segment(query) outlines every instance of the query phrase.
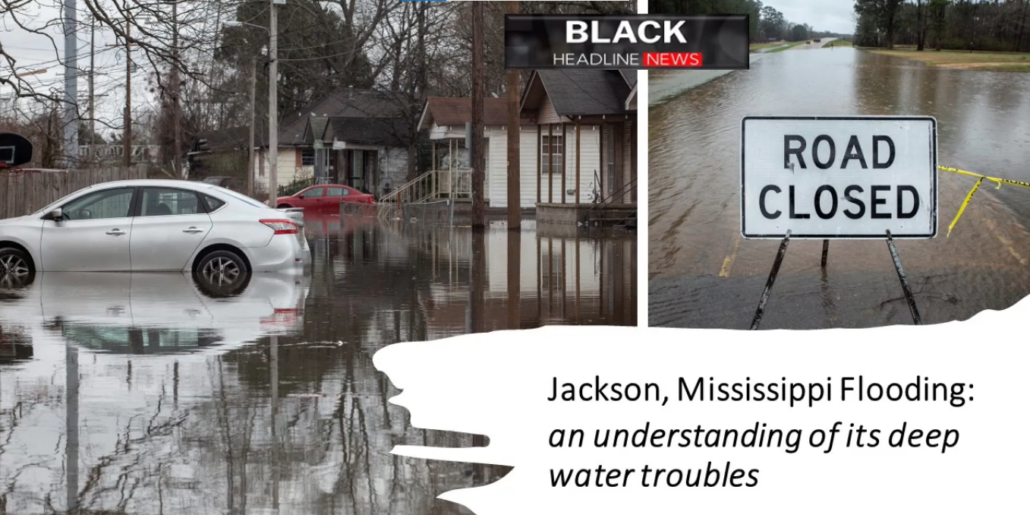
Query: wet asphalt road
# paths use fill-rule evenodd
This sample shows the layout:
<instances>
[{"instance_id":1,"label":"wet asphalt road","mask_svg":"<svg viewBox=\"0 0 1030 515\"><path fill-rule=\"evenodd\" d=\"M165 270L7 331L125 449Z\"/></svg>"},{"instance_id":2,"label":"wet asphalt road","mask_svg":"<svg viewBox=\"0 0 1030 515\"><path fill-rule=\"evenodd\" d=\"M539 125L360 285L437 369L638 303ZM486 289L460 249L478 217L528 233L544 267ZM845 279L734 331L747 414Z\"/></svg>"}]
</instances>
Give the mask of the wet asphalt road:
<instances>
[{"instance_id":1,"label":"wet asphalt road","mask_svg":"<svg viewBox=\"0 0 1030 515\"><path fill-rule=\"evenodd\" d=\"M815 42L814 40L810 40L813 42L798 45L789 49L789 51L802 50L809 50L822 49L824 46L838 38L821 38L820 42Z\"/></svg>"},{"instance_id":2,"label":"wet asphalt road","mask_svg":"<svg viewBox=\"0 0 1030 515\"><path fill-rule=\"evenodd\" d=\"M844 48L806 52L782 52L763 56L747 71L737 71L695 88L650 111L649 202L649 323L657 326L748 328L780 242L739 237L739 122L745 115L930 115L938 118L939 160L943 165L1026 181L1030 175L1030 74L934 69L915 62ZM1005 309L1030 293L1030 190L981 188L949 239L946 230L975 179L941 172L939 208L940 231L936 240L898 241L898 248L925 324L967 319L983 309ZM826 271L820 269L821 241L792 241L766 309L762 329L788 328L865 327L912 323L887 247L883 241L832 241Z\"/></svg>"}]
</instances>

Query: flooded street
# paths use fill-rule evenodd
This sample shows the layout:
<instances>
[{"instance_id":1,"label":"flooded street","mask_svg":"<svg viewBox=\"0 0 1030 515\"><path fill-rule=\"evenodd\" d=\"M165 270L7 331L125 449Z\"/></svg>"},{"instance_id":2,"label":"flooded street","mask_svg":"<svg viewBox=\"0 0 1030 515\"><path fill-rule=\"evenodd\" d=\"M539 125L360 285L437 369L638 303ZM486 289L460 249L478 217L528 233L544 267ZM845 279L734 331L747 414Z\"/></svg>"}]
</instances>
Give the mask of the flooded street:
<instances>
[{"instance_id":1,"label":"flooded street","mask_svg":"<svg viewBox=\"0 0 1030 515\"><path fill-rule=\"evenodd\" d=\"M650 110L649 225L649 321L656 326L748 328L780 242L740 238L740 123L746 115L931 115L938 119L939 161L942 165L1010 179L1030 182L1030 74L937 69L916 62L845 48L772 53L752 61L750 70L731 73L693 89ZM925 324L965 319L984 309L1006 309L1030 292L1030 190L984 183L949 238L948 227L976 179L941 172L937 239L901 241L897 245ZM821 241L792 241L765 312L762 328L863 327L912 323L886 244L881 241L831 241L827 269L820 268Z\"/></svg>"},{"instance_id":2,"label":"flooded street","mask_svg":"<svg viewBox=\"0 0 1030 515\"><path fill-rule=\"evenodd\" d=\"M407 410L387 403L398 392L372 364L373 353L393 342L428 340L466 333L561 324L636 325L636 242L633 234L550 235L527 222L519 235L498 227L475 235L467 228L383 225L364 219L330 217L309 221L306 229L315 264L303 279L265 274L231 285L178 274L39 274L28 285L0 288L0 514L74 513L137 514L335 513L420 515L469 512L434 497L447 490L489 483L506 474L506 469L405 459L388 454L394 445L483 446L485 438L411 428Z\"/></svg>"}]
</instances>

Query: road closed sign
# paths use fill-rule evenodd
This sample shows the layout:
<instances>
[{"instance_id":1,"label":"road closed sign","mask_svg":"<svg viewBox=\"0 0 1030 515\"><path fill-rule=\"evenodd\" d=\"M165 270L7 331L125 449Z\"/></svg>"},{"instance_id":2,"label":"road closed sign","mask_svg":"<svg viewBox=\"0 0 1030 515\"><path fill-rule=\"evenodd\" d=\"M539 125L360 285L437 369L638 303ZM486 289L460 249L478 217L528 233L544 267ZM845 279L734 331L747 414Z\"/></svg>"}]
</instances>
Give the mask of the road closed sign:
<instances>
[{"instance_id":1,"label":"road closed sign","mask_svg":"<svg viewBox=\"0 0 1030 515\"><path fill-rule=\"evenodd\" d=\"M931 117L784 117L757 116L745 118L742 123L741 186L741 231L744 238L783 238L789 231L791 238L811 239L886 238L888 230L893 238L934 238L937 232L937 153L936 120Z\"/></svg>"}]
</instances>

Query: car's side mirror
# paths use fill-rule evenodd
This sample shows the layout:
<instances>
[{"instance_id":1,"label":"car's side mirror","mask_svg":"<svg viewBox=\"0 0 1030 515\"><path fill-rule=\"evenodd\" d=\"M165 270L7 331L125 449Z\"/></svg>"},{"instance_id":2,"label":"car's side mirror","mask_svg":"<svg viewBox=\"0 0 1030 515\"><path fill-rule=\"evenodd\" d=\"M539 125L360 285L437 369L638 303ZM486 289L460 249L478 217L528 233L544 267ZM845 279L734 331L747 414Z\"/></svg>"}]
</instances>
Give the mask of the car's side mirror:
<instances>
[{"instance_id":1,"label":"car's side mirror","mask_svg":"<svg viewBox=\"0 0 1030 515\"><path fill-rule=\"evenodd\" d=\"M299 199L303 199L304 198L304 194L299 194L298 197Z\"/></svg>"},{"instance_id":2,"label":"car's side mirror","mask_svg":"<svg viewBox=\"0 0 1030 515\"><path fill-rule=\"evenodd\" d=\"M50 213L50 218L54 221L61 221L63 218L63 210L60 208L54 208Z\"/></svg>"}]
</instances>

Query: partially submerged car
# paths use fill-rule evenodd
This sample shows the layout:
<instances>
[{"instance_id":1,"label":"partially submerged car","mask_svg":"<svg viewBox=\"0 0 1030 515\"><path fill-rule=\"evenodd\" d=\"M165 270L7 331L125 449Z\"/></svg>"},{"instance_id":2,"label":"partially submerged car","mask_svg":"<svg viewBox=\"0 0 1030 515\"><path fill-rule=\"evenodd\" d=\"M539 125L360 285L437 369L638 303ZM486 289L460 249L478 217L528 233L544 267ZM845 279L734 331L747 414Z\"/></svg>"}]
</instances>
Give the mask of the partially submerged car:
<instances>
[{"instance_id":1,"label":"partially submerged car","mask_svg":"<svg viewBox=\"0 0 1030 515\"><path fill-rule=\"evenodd\" d=\"M341 203L368 204L375 204L374 196L360 191L350 186L334 184L328 185L318 185L309 187L291 196L277 198L277 208L302 208L307 211L331 211L338 212Z\"/></svg>"},{"instance_id":2,"label":"partially submerged car","mask_svg":"<svg viewBox=\"0 0 1030 515\"><path fill-rule=\"evenodd\" d=\"M310 249L303 233L302 214L272 209L246 196L218 186L188 181L154 180L133 180L98 184L76 192L30 215L0 221L0 273L21 276L37 272L200 271L240 274L248 272L276 272L301 273L310 259Z\"/></svg>"}]
</instances>

